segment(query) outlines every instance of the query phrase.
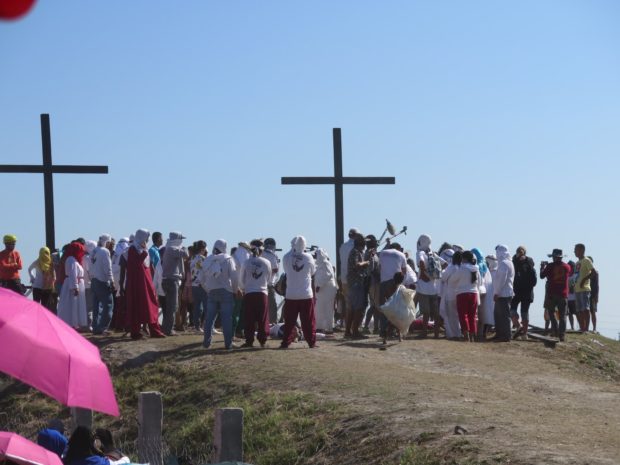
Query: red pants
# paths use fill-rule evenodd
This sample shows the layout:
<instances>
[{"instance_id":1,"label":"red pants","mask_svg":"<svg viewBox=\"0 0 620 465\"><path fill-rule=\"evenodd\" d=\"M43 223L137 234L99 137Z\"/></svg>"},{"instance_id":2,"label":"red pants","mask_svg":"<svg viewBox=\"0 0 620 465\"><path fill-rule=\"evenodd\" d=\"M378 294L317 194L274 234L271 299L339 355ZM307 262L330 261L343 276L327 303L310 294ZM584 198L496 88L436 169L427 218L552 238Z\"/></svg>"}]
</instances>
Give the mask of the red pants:
<instances>
[{"instance_id":1,"label":"red pants","mask_svg":"<svg viewBox=\"0 0 620 465\"><path fill-rule=\"evenodd\" d=\"M260 292L254 292L243 295L243 300L245 337L246 343L251 344L254 342L254 332L258 324L257 337L258 341L263 345L267 340L267 336L269 332L269 318L267 294Z\"/></svg>"},{"instance_id":2,"label":"red pants","mask_svg":"<svg viewBox=\"0 0 620 465\"><path fill-rule=\"evenodd\" d=\"M316 329L315 322L314 301L313 297L308 299L298 300L285 299L283 311L284 315L284 330L282 346L287 347L294 339L294 330L298 315L300 318L304 337L310 347L314 347L316 340Z\"/></svg>"},{"instance_id":3,"label":"red pants","mask_svg":"<svg viewBox=\"0 0 620 465\"><path fill-rule=\"evenodd\" d=\"M476 333L476 315L478 303L478 294L474 293L457 294L457 310L459 317L460 326L462 331L472 333Z\"/></svg>"}]
</instances>

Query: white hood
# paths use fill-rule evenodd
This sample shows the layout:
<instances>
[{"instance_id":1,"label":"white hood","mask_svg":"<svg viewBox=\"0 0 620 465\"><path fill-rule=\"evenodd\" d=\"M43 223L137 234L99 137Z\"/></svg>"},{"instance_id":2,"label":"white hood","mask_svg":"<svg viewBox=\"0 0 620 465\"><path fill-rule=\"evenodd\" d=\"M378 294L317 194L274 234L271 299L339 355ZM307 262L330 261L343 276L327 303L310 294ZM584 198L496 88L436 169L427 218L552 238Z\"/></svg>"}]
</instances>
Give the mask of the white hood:
<instances>
[{"instance_id":1,"label":"white hood","mask_svg":"<svg viewBox=\"0 0 620 465\"><path fill-rule=\"evenodd\" d=\"M213 248L213 252L215 255L215 249L219 250L222 254L226 254L227 252L227 243L225 240L219 239L215 241Z\"/></svg>"},{"instance_id":2,"label":"white hood","mask_svg":"<svg viewBox=\"0 0 620 465\"><path fill-rule=\"evenodd\" d=\"M495 250L496 250L496 254L497 258L498 261L511 260L511 255L507 246L503 245L498 245Z\"/></svg>"},{"instance_id":3,"label":"white hood","mask_svg":"<svg viewBox=\"0 0 620 465\"><path fill-rule=\"evenodd\" d=\"M419 236L417 243L417 250L420 251L429 252L431 243L432 240L430 236L425 234L423 234Z\"/></svg>"},{"instance_id":4,"label":"white hood","mask_svg":"<svg viewBox=\"0 0 620 465\"><path fill-rule=\"evenodd\" d=\"M292 239L291 243L291 247L294 253L298 253L299 254L303 253L306 247L306 240L303 236L299 235L301 236L296 236Z\"/></svg>"},{"instance_id":5,"label":"white hood","mask_svg":"<svg viewBox=\"0 0 620 465\"><path fill-rule=\"evenodd\" d=\"M142 243L147 243L150 236L150 232L148 230L144 229L138 229L135 234L134 237L133 242L133 246L140 252L147 249L142 247Z\"/></svg>"}]
</instances>

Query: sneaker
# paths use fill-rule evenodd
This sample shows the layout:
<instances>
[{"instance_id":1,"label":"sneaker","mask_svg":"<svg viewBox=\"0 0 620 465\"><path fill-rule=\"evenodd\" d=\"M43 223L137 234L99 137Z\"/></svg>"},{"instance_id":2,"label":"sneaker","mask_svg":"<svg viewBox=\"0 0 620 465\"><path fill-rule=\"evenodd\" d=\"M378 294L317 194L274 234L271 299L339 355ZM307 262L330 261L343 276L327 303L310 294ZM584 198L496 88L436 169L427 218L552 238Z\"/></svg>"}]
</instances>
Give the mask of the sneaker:
<instances>
[{"instance_id":1,"label":"sneaker","mask_svg":"<svg viewBox=\"0 0 620 465\"><path fill-rule=\"evenodd\" d=\"M222 331L219 330L215 328L213 328L212 333L213 334L217 335L222 334Z\"/></svg>"},{"instance_id":2,"label":"sneaker","mask_svg":"<svg viewBox=\"0 0 620 465\"><path fill-rule=\"evenodd\" d=\"M176 331L174 330L172 330L168 333L163 333L167 336L176 336L178 335Z\"/></svg>"}]
</instances>

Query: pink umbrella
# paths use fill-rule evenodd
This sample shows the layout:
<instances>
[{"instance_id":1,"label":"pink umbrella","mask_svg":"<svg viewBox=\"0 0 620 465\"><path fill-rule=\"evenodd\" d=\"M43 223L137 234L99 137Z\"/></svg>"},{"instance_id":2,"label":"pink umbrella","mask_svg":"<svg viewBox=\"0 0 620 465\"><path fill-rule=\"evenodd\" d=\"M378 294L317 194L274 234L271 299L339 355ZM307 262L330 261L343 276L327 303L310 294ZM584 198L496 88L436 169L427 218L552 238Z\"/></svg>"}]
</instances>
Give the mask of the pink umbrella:
<instances>
[{"instance_id":1,"label":"pink umbrella","mask_svg":"<svg viewBox=\"0 0 620 465\"><path fill-rule=\"evenodd\" d=\"M101 359L98 348L92 344L65 323L39 304L9 290L0 288L0 353L4 354L0 359L0 370L19 380L32 386L68 406L90 409L116 416L120 415L108 369Z\"/></svg>"},{"instance_id":2,"label":"pink umbrella","mask_svg":"<svg viewBox=\"0 0 620 465\"><path fill-rule=\"evenodd\" d=\"M0 431L0 458L7 459L22 465L62 465L62 462L56 454L32 442L16 433Z\"/></svg>"}]
</instances>

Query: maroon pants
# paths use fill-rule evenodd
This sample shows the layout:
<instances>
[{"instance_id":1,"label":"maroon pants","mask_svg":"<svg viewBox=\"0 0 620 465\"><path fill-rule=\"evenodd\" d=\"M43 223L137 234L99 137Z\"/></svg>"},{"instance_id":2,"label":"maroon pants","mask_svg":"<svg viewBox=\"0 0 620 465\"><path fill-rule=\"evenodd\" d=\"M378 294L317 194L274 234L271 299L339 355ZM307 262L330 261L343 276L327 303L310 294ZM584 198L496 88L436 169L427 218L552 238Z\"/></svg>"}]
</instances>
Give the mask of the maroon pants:
<instances>
[{"instance_id":1,"label":"maroon pants","mask_svg":"<svg viewBox=\"0 0 620 465\"><path fill-rule=\"evenodd\" d=\"M254 342L254 335L257 325L257 339L263 345L267 340L267 336L269 332L269 318L267 294L260 292L252 292L244 295L243 300L245 337L246 343L251 344Z\"/></svg>"},{"instance_id":2,"label":"maroon pants","mask_svg":"<svg viewBox=\"0 0 620 465\"><path fill-rule=\"evenodd\" d=\"M314 302L313 298L299 300L285 299L283 311L284 315L284 330L282 346L287 348L294 339L294 330L298 316L300 317L303 334L305 339L310 347L314 347L316 340L316 332L315 319Z\"/></svg>"},{"instance_id":3,"label":"maroon pants","mask_svg":"<svg viewBox=\"0 0 620 465\"><path fill-rule=\"evenodd\" d=\"M457 294L457 310L462 331L466 331L470 333L474 333L477 331L476 324L477 298L478 294L474 293Z\"/></svg>"}]
</instances>

